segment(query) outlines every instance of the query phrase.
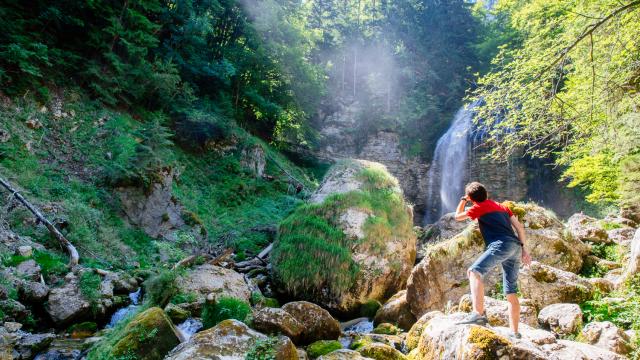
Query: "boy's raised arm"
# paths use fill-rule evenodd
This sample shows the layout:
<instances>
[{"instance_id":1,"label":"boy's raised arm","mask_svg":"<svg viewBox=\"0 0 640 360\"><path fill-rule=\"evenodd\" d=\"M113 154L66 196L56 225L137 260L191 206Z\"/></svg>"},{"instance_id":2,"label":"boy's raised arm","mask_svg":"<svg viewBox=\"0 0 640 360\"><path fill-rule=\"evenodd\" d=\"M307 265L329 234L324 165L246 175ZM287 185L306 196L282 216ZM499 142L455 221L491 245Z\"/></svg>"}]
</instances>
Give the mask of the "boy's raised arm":
<instances>
[{"instance_id":1,"label":"boy's raised arm","mask_svg":"<svg viewBox=\"0 0 640 360\"><path fill-rule=\"evenodd\" d=\"M462 197L456 209L455 218L455 220L459 221L463 221L469 218L465 210L465 206L468 200L466 196Z\"/></svg>"}]
</instances>

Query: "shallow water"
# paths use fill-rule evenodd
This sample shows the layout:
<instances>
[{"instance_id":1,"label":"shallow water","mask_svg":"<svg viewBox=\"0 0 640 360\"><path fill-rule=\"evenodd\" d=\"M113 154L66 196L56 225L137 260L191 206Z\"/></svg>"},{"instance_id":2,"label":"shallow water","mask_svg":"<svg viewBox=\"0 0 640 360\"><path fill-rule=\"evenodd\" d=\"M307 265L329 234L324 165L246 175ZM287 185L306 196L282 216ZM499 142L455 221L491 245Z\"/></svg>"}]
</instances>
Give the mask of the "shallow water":
<instances>
[{"instance_id":1,"label":"shallow water","mask_svg":"<svg viewBox=\"0 0 640 360\"><path fill-rule=\"evenodd\" d=\"M187 341L196 333L200 330L203 326L202 322L196 319L192 318L188 318L186 321L178 325L177 328L183 336L184 340Z\"/></svg>"},{"instance_id":2,"label":"shallow water","mask_svg":"<svg viewBox=\"0 0 640 360\"><path fill-rule=\"evenodd\" d=\"M129 297L132 303L126 307L118 309L112 316L109 322L106 326L106 328L112 328L125 318L131 314L135 312L139 305L141 298L141 288L138 288L138 290L129 294Z\"/></svg>"}]
</instances>

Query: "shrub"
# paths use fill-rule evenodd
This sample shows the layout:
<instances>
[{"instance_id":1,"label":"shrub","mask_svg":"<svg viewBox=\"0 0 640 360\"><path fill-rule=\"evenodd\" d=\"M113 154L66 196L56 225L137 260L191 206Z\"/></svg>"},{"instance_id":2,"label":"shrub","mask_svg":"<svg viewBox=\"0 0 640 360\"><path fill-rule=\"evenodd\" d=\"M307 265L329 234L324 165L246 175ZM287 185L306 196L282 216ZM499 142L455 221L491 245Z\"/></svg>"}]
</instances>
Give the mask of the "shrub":
<instances>
[{"instance_id":1,"label":"shrub","mask_svg":"<svg viewBox=\"0 0 640 360\"><path fill-rule=\"evenodd\" d=\"M245 356L245 360L276 360L277 356L277 352L275 347L278 342L278 338L271 338L264 340L258 340Z\"/></svg>"},{"instance_id":2,"label":"shrub","mask_svg":"<svg viewBox=\"0 0 640 360\"><path fill-rule=\"evenodd\" d=\"M97 303L101 296L100 290L101 278L98 274L91 270L90 271L86 271L81 274L79 283L79 287L82 294L89 302L94 310Z\"/></svg>"},{"instance_id":3,"label":"shrub","mask_svg":"<svg viewBox=\"0 0 640 360\"><path fill-rule=\"evenodd\" d=\"M176 294L171 298L170 303L175 304L191 303L196 301L197 299L197 294L193 293L194 292L191 292L187 293L178 293Z\"/></svg>"},{"instance_id":4,"label":"shrub","mask_svg":"<svg viewBox=\"0 0 640 360\"><path fill-rule=\"evenodd\" d=\"M213 327L223 320L232 319L238 320L246 323L248 315L251 313L251 308L249 304L242 300L231 297L221 297L214 302L205 304L202 313L203 328L206 329Z\"/></svg>"},{"instance_id":5,"label":"shrub","mask_svg":"<svg viewBox=\"0 0 640 360\"><path fill-rule=\"evenodd\" d=\"M163 308L176 293L178 289L176 281L178 277L174 271L164 270L158 274L150 278L144 282L144 286L146 297L152 306L154 305Z\"/></svg>"},{"instance_id":6,"label":"shrub","mask_svg":"<svg viewBox=\"0 0 640 360\"><path fill-rule=\"evenodd\" d=\"M342 346L340 342L336 340L319 340L309 345L306 350L308 354L311 358L316 358L320 356L325 355L336 350L342 349Z\"/></svg>"}]
</instances>

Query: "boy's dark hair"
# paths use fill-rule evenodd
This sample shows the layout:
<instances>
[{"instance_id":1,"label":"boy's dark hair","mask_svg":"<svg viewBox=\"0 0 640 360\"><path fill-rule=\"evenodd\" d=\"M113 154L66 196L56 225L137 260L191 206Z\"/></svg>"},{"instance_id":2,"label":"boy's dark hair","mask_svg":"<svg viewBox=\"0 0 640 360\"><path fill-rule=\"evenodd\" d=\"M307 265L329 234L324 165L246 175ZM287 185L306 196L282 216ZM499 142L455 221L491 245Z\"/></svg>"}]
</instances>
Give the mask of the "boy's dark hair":
<instances>
[{"instance_id":1,"label":"boy's dark hair","mask_svg":"<svg viewBox=\"0 0 640 360\"><path fill-rule=\"evenodd\" d=\"M487 191L483 184L476 182L472 182L467 184L465 188L465 192L468 197L472 200L476 202L481 202L486 200L488 196Z\"/></svg>"}]
</instances>

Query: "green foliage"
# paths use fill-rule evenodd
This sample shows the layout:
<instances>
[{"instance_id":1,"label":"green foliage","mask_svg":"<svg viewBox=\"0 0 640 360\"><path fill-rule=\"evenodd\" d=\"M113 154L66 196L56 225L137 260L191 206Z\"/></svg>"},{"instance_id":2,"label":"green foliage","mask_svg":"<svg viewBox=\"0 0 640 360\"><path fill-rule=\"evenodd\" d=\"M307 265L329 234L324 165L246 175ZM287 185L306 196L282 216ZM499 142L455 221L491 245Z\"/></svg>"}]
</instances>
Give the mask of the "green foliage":
<instances>
[{"instance_id":1,"label":"green foliage","mask_svg":"<svg viewBox=\"0 0 640 360\"><path fill-rule=\"evenodd\" d=\"M640 276L636 276L627 281L622 289L616 292L612 293L607 297L597 294L593 299L583 303L580 305L583 312L584 322L586 323L594 321L611 321L619 327L626 330L627 329L640 330L640 320L637 315L640 311Z\"/></svg>"},{"instance_id":2,"label":"green foliage","mask_svg":"<svg viewBox=\"0 0 640 360\"><path fill-rule=\"evenodd\" d=\"M91 304L94 309L97 302L101 297L100 291L101 277L96 272L89 270L91 271L86 271L81 274L79 282L79 287L82 294L85 299Z\"/></svg>"},{"instance_id":3,"label":"green foliage","mask_svg":"<svg viewBox=\"0 0 640 360\"><path fill-rule=\"evenodd\" d=\"M278 338L269 338L265 340L258 340L252 347L245 356L245 360L275 360L277 357L277 351L275 347L278 343Z\"/></svg>"},{"instance_id":4,"label":"green foliage","mask_svg":"<svg viewBox=\"0 0 640 360\"><path fill-rule=\"evenodd\" d=\"M248 316L251 312L251 308L249 304L242 300L231 297L225 297L223 296L216 300L215 303L206 303L203 309L202 314L203 329L207 329L216 325L220 322L227 319L235 319L241 321L246 322Z\"/></svg>"},{"instance_id":5,"label":"green foliage","mask_svg":"<svg viewBox=\"0 0 640 360\"><path fill-rule=\"evenodd\" d=\"M342 344L336 340L319 340L307 346L306 351L310 358L316 358L342 348Z\"/></svg>"},{"instance_id":6,"label":"green foliage","mask_svg":"<svg viewBox=\"0 0 640 360\"><path fill-rule=\"evenodd\" d=\"M176 304L191 303L196 301L197 299L197 294L192 292L186 293L178 292L180 293L178 293L171 297L170 302L172 304Z\"/></svg>"},{"instance_id":7,"label":"green foliage","mask_svg":"<svg viewBox=\"0 0 640 360\"><path fill-rule=\"evenodd\" d=\"M252 292L250 300L251 300L251 304L254 306L258 306L258 305L266 307L274 308L278 308L281 306L280 305L277 299L266 297L259 292Z\"/></svg>"},{"instance_id":8,"label":"green foliage","mask_svg":"<svg viewBox=\"0 0 640 360\"><path fill-rule=\"evenodd\" d=\"M600 206L627 203L637 200L638 148L640 134L637 130L638 119L636 94L639 90L637 59L640 47L640 29L637 25L637 3L625 9L624 4L601 0L584 2L535 0L529 1L508 0L500 3L495 9L493 19L509 38L493 60L492 71L479 79L478 86L472 97L484 101L476 116L481 131L486 133L488 146L493 149L492 158L503 159L524 149L529 156L554 159L562 168L570 186L579 188L587 193L587 200ZM594 17L605 20L600 23L592 21ZM603 74L616 74L614 78Z\"/></svg>"},{"instance_id":9,"label":"green foliage","mask_svg":"<svg viewBox=\"0 0 640 360\"><path fill-rule=\"evenodd\" d=\"M176 271L168 270L162 270L156 275L146 280L143 284L146 296L145 297L149 304L163 308L174 296L178 290L177 279L177 275Z\"/></svg>"},{"instance_id":10,"label":"green foliage","mask_svg":"<svg viewBox=\"0 0 640 360\"><path fill-rule=\"evenodd\" d=\"M403 331L396 326L392 324L386 323L381 323L371 332L375 334L391 335L395 335L399 334Z\"/></svg>"},{"instance_id":11,"label":"green foliage","mask_svg":"<svg viewBox=\"0 0 640 360\"><path fill-rule=\"evenodd\" d=\"M596 256L602 259L615 262L620 262L622 259L623 249L621 249L619 245L614 243L609 244L603 243L594 243L591 247L591 253Z\"/></svg>"}]
</instances>

